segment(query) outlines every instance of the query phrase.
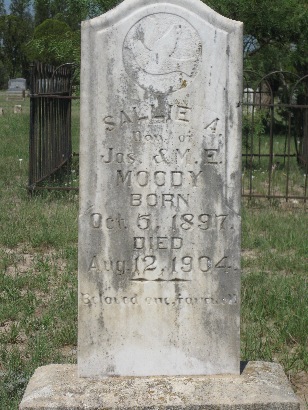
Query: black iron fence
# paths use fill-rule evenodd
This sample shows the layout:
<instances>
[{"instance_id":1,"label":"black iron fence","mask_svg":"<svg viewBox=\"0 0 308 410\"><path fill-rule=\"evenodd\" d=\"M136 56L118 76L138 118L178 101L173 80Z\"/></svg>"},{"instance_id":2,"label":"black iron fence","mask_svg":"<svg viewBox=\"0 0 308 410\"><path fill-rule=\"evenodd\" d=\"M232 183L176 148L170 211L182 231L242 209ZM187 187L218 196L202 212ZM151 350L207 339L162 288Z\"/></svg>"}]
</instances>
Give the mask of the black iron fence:
<instances>
[{"instance_id":1,"label":"black iron fence","mask_svg":"<svg viewBox=\"0 0 308 410\"><path fill-rule=\"evenodd\" d=\"M30 192L40 189L67 189L61 184L61 180L70 178L70 165L72 158L71 119L72 83L74 68L71 64L66 64L56 68L50 65L45 65L37 63L32 66L31 74L30 97L30 110L29 179L28 188Z\"/></svg>"},{"instance_id":2,"label":"black iron fence","mask_svg":"<svg viewBox=\"0 0 308 410\"><path fill-rule=\"evenodd\" d=\"M297 201L302 200L306 202L308 198L308 75L301 78L292 73L277 71L262 77L253 72L245 72L244 79L243 106L243 167L242 196L250 198L273 198Z\"/></svg>"},{"instance_id":3,"label":"black iron fence","mask_svg":"<svg viewBox=\"0 0 308 410\"><path fill-rule=\"evenodd\" d=\"M280 199L306 202L308 198L308 75L301 78L291 73L278 71L262 77L253 72L244 72L243 111L243 142L242 197ZM78 190L78 165L75 164L72 175L71 107L72 99L72 88L73 68L70 64L56 68L36 63L32 68L30 126L30 157L29 190L44 189Z\"/></svg>"}]
</instances>

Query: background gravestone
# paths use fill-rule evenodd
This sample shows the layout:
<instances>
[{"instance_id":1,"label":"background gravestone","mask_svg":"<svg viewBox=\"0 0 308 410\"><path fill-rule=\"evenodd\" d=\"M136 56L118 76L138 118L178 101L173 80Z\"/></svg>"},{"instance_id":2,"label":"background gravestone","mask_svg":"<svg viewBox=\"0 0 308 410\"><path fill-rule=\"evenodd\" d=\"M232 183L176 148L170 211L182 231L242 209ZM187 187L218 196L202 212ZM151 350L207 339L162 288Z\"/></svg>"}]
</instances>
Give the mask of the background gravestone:
<instances>
[{"instance_id":1,"label":"background gravestone","mask_svg":"<svg viewBox=\"0 0 308 410\"><path fill-rule=\"evenodd\" d=\"M179 0L169 2L127 1L105 15L83 23L82 34L81 105L81 168L79 238L79 375L89 377L120 375L174 375L239 374L240 272L240 177L241 139L240 104L242 73L242 23L232 21L220 16L200 2Z\"/></svg>"},{"instance_id":2,"label":"background gravestone","mask_svg":"<svg viewBox=\"0 0 308 410\"><path fill-rule=\"evenodd\" d=\"M13 110L14 114L21 114L22 112L22 106L20 105L14 105L14 106Z\"/></svg>"},{"instance_id":3,"label":"background gravestone","mask_svg":"<svg viewBox=\"0 0 308 410\"><path fill-rule=\"evenodd\" d=\"M26 79L22 78L17 78L13 79L10 79L8 83L7 98L7 100L16 99L22 99L22 101L25 97L26 85Z\"/></svg>"},{"instance_id":4,"label":"background gravestone","mask_svg":"<svg viewBox=\"0 0 308 410\"><path fill-rule=\"evenodd\" d=\"M8 91L25 91L26 89L26 79L22 78L17 78L13 79L10 79L8 83Z\"/></svg>"}]
</instances>

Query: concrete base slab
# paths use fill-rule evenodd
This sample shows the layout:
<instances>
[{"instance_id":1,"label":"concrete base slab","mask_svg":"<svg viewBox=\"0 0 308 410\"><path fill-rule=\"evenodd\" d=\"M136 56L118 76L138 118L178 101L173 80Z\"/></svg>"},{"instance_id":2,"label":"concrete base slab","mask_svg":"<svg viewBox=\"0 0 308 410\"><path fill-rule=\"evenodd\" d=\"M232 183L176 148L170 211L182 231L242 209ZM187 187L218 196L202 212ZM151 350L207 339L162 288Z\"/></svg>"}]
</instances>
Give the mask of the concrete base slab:
<instances>
[{"instance_id":1,"label":"concrete base slab","mask_svg":"<svg viewBox=\"0 0 308 410\"><path fill-rule=\"evenodd\" d=\"M262 410L300 410L300 405L284 373L282 368L279 364L263 362L249 362L244 368L240 376L218 376L158 377L114 377L98 380L77 377L77 365L58 365L54 364L38 368L35 372L29 383L19 408L21 410L67 410L138 409L159 409L178 410L185 409Z\"/></svg>"}]
</instances>

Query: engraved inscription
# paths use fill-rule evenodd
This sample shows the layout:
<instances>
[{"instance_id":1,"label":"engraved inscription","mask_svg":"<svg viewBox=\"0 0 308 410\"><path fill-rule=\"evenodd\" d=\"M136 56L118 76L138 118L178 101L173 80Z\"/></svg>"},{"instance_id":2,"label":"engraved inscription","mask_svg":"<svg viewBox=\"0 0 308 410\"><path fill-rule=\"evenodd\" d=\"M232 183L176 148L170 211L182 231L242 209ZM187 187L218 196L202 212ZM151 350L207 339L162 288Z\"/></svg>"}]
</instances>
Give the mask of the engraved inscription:
<instances>
[{"instance_id":1,"label":"engraved inscription","mask_svg":"<svg viewBox=\"0 0 308 410\"><path fill-rule=\"evenodd\" d=\"M201 231L205 231L209 229L216 229L219 231L224 230L226 226L226 221L229 214L213 214L203 213L196 215L189 213L184 214L174 214L171 218L171 226L173 231L174 231L180 228L186 231L196 229L200 229ZM152 220L152 214L139 214L139 212L136 220L137 226L140 230L158 229L159 227L156 222Z\"/></svg>"},{"instance_id":2,"label":"engraved inscription","mask_svg":"<svg viewBox=\"0 0 308 410\"><path fill-rule=\"evenodd\" d=\"M93 213L91 216L91 222L93 227L95 228L99 228L101 225L102 219L102 215L99 213Z\"/></svg>"},{"instance_id":3,"label":"engraved inscription","mask_svg":"<svg viewBox=\"0 0 308 410\"><path fill-rule=\"evenodd\" d=\"M121 164L119 163L133 164L136 160L134 153L129 153L125 154L121 152L114 152L114 148L109 148L107 154L101 155L102 161L107 164L112 163L116 163Z\"/></svg>"},{"instance_id":4,"label":"engraved inscription","mask_svg":"<svg viewBox=\"0 0 308 410\"><path fill-rule=\"evenodd\" d=\"M194 229L198 229L202 231L206 231L210 229L216 229L219 231L226 229L226 221L229 214L219 214L221 215L204 213L196 215L189 213L184 214L175 214L171 216L171 227L173 231L180 229L186 231L190 231ZM128 228L128 224L124 218L122 217L120 213L109 216L103 219L101 214L97 213L92 213L90 219L93 228L105 228L108 230L119 230ZM138 213L136 219L136 226L140 229L145 231L151 229L159 229L160 227L155 220L154 221L151 214L142 214ZM133 199L137 201L141 200L139 194L132 194L137 197ZM232 225L229 229L233 229Z\"/></svg>"},{"instance_id":5,"label":"engraved inscription","mask_svg":"<svg viewBox=\"0 0 308 410\"><path fill-rule=\"evenodd\" d=\"M162 135L158 134L148 134L150 133L143 134L139 131L133 131L133 141L140 142L162 142L163 140L163 139Z\"/></svg>"},{"instance_id":6,"label":"engraved inscription","mask_svg":"<svg viewBox=\"0 0 308 410\"><path fill-rule=\"evenodd\" d=\"M159 194L151 193L146 195L134 193L135 194L130 194L130 206L137 207L145 205L153 207L159 206L163 207L183 209L189 207L189 194L175 194L167 193Z\"/></svg>"},{"instance_id":7,"label":"engraved inscription","mask_svg":"<svg viewBox=\"0 0 308 410\"><path fill-rule=\"evenodd\" d=\"M192 115L192 107L187 106L184 102L180 104L163 104L162 110L158 113L157 108L154 104L148 105L141 113L141 108L138 115L137 112L137 107L130 107L123 109L112 115L111 114L103 116L103 121L105 125L105 130L110 132L115 130L119 127L124 129L128 125L132 125L134 126L147 124L166 123L173 121L183 125L189 125ZM141 131L133 132L134 140L140 142L144 140L148 141L154 137L150 134L141 134Z\"/></svg>"},{"instance_id":8,"label":"engraved inscription","mask_svg":"<svg viewBox=\"0 0 308 410\"><path fill-rule=\"evenodd\" d=\"M134 249L139 249L137 250L146 249L154 250L167 249L180 249L182 246L183 242L183 238L179 237L170 237L172 238L157 236L159 237L155 237L149 236L151 237L134 237Z\"/></svg>"},{"instance_id":9,"label":"engraved inscription","mask_svg":"<svg viewBox=\"0 0 308 410\"><path fill-rule=\"evenodd\" d=\"M172 278L172 275L177 275L198 271L202 273L211 273L220 271L227 275L229 274L229 269L238 270L230 265L229 256L225 255L220 258L214 259L206 255L202 255L198 257L194 257L186 254L173 257L171 261L171 268L161 268L158 262L159 254L154 254L154 251L171 250L176 251L182 248L183 238L177 237L170 238L166 237L147 238L143 237L135 237L133 243L134 251L145 251L145 255L141 256L137 256L131 260L113 260L109 259L99 260L96 255L92 257L88 271L88 273L109 273L117 275L132 274L138 277L149 272L153 272L159 276L160 281L163 275L164 280L191 280L191 277L187 278L180 277ZM137 278L135 277L130 280L147 281L145 280L156 281L158 278Z\"/></svg>"},{"instance_id":10,"label":"engraved inscription","mask_svg":"<svg viewBox=\"0 0 308 410\"><path fill-rule=\"evenodd\" d=\"M113 215L103 219L101 214L99 213L92 213L90 217L91 226L94 228L107 228L107 230L127 229L127 224L123 218L122 219L121 214Z\"/></svg>"},{"instance_id":11,"label":"engraved inscription","mask_svg":"<svg viewBox=\"0 0 308 410\"><path fill-rule=\"evenodd\" d=\"M117 305L122 304L132 306L136 305L155 306L166 306L197 305L201 304L206 305L214 304L215 305L236 305L238 302L238 298L236 294L232 293L227 294L221 297L207 296L198 297L186 296L180 294L176 297L148 296L144 298L141 298L136 295L134 296L102 296L104 295L92 296L87 293L81 293L82 302L89 307L92 305L102 304L107 305Z\"/></svg>"},{"instance_id":12,"label":"engraved inscription","mask_svg":"<svg viewBox=\"0 0 308 410\"><path fill-rule=\"evenodd\" d=\"M156 185L158 187L166 186L171 187L177 187L182 186L183 183L186 182L194 187L198 187L203 171L196 172L192 171L171 171L167 172L162 170L155 171L153 172L142 170L134 172L128 171L117 170L116 179L116 185L121 186L126 185L130 187L133 185L141 187L145 187L152 184Z\"/></svg>"},{"instance_id":13,"label":"engraved inscription","mask_svg":"<svg viewBox=\"0 0 308 410\"><path fill-rule=\"evenodd\" d=\"M207 280L211 277L234 274L237 268L233 266L227 251L222 248L218 255L214 252L210 242L212 237L218 242L223 239L227 229L232 229L227 213L203 210L197 199L198 191L220 171L224 156L224 145L222 135L224 122L212 111L206 111L191 103L189 92L183 98L167 100L165 95L187 86L195 76L201 56L201 49L197 32L183 18L174 15L161 13L143 18L129 30L123 45L123 59L127 74L143 88L148 88L160 93L154 101L139 101L108 113L103 118L105 129L110 137L110 145L100 148L100 163L111 176L114 190L118 193L126 193L129 216L125 212L103 215L96 213L91 214L91 224L94 229L100 228L112 241L125 230L130 233L125 238L125 254L119 248L116 254L93 255L88 272L94 274L104 274L115 275L120 281L127 277L128 281L140 283L153 282L193 282L195 275ZM164 298L147 298L147 304L164 304L175 303L196 304L198 298L179 297L177 302ZM157 36L157 41L167 42L174 33L174 48L167 59L162 49L154 53L156 45L151 36ZM212 297L204 298L205 303L223 304L227 301L235 304L232 294L221 300ZM99 302L107 304L132 304L127 296L124 300L108 297ZM194 237L208 241L202 250L193 250ZM181 54L176 67L169 62ZM193 126L196 118L201 120L197 127ZM141 148L145 143L147 156ZM181 53L178 47L184 41ZM161 220L157 212L165 215ZM123 144L118 144L119 139L123 139ZM171 126L176 132L169 132ZM202 142L197 149L197 141ZM181 30L181 39L177 34ZM189 63L194 68L188 69Z\"/></svg>"},{"instance_id":14,"label":"engraved inscription","mask_svg":"<svg viewBox=\"0 0 308 410\"><path fill-rule=\"evenodd\" d=\"M205 231L212 228L217 228L219 231L225 229L225 222L228 216L227 214L217 215L213 215L204 213L197 215L188 213L183 215L176 214L172 216L172 229L175 230L179 228L188 231L188 230L197 229L195 228Z\"/></svg>"},{"instance_id":15,"label":"engraved inscription","mask_svg":"<svg viewBox=\"0 0 308 410\"><path fill-rule=\"evenodd\" d=\"M176 165L191 165L200 163L213 165L222 164L222 156L219 148L210 147L208 148L204 148L202 152L203 154L203 161L199 160L199 161L192 157L191 149L182 149L168 150L164 148L161 148L152 156L154 164L169 165L175 164ZM114 152L114 148L111 147L101 155L102 164L115 164L132 165L137 163L141 164L141 160L133 153ZM153 135L146 135L145 138L153 139L156 141L159 139L163 140L163 136ZM138 171L138 175L143 172L145 171ZM123 174L122 170L118 173ZM137 130L136 135L140 132ZM193 171L187 171L190 173Z\"/></svg>"}]
</instances>

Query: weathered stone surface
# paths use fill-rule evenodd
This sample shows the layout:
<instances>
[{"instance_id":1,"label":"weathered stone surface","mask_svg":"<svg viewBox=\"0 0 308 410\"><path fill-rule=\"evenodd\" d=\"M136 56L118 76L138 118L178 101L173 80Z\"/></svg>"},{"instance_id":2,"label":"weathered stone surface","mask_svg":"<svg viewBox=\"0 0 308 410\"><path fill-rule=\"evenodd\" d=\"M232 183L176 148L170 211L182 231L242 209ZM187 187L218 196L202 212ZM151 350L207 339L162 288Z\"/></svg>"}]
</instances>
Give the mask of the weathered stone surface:
<instances>
[{"instance_id":1,"label":"weathered stone surface","mask_svg":"<svg viewBox=\"0 0 308 410\"><path fill-rule=\"evenodd\" d=\"M240 220L241 138L240 107L242 72L242 24L222 17L197 0L156 1L152 0L126 0L115 9L82 25L80 188L79 253L79 375L83 377L174 375L239 374Z\"/></svg>"},{"instance_id":2,"label":"weathered stone surface","mask_svg":"<svg viewBox=\"0 0 308 410\"><path fill-rule=\"evenodd\" d=\"M22 78L17 78L15 79L10 79L8 83L8 89L6 94L7 100L17 100L19 99L24 100L25 98L26 83L26 79Z\"/></svg>"},{"instance_id":3,"label":"weathered stone surface","mask_svg":"<svg viewBox=\"0 0 308 410\"><path fill-rule=\"evenodd\" d=\"M13 79L10 79L8 83L8 91L22 91L26 90L26 79L22 78L17 78Z\"/></svg>"},{"instance_id":4,"label":"weathered stone surface","mask_svg":"<svg viewBox=\"0 0 308 410\"><path fill-rule=\"evenodd\" d=\"M20 105L14 105L13 111L15 114L19 114L22 113L22 106Z\"/></svg>"},{"instance_id":5,"label":"weathered stone surface","mask_svg":"<svg viewBox=\"0 0 308 410\"><path fill-rule=\"evenodd\" d=\"M77 366L71 365L51 365L43 367L37 369L28 386L19 410L49 410L53 409L62 410L135 409L174 409L243 410L299 410L299 404L280 365L272 363L258 362L249 362L240 376L149 377L115 377L98 380L77 377Z\"/></svg>"}]
</instances>

